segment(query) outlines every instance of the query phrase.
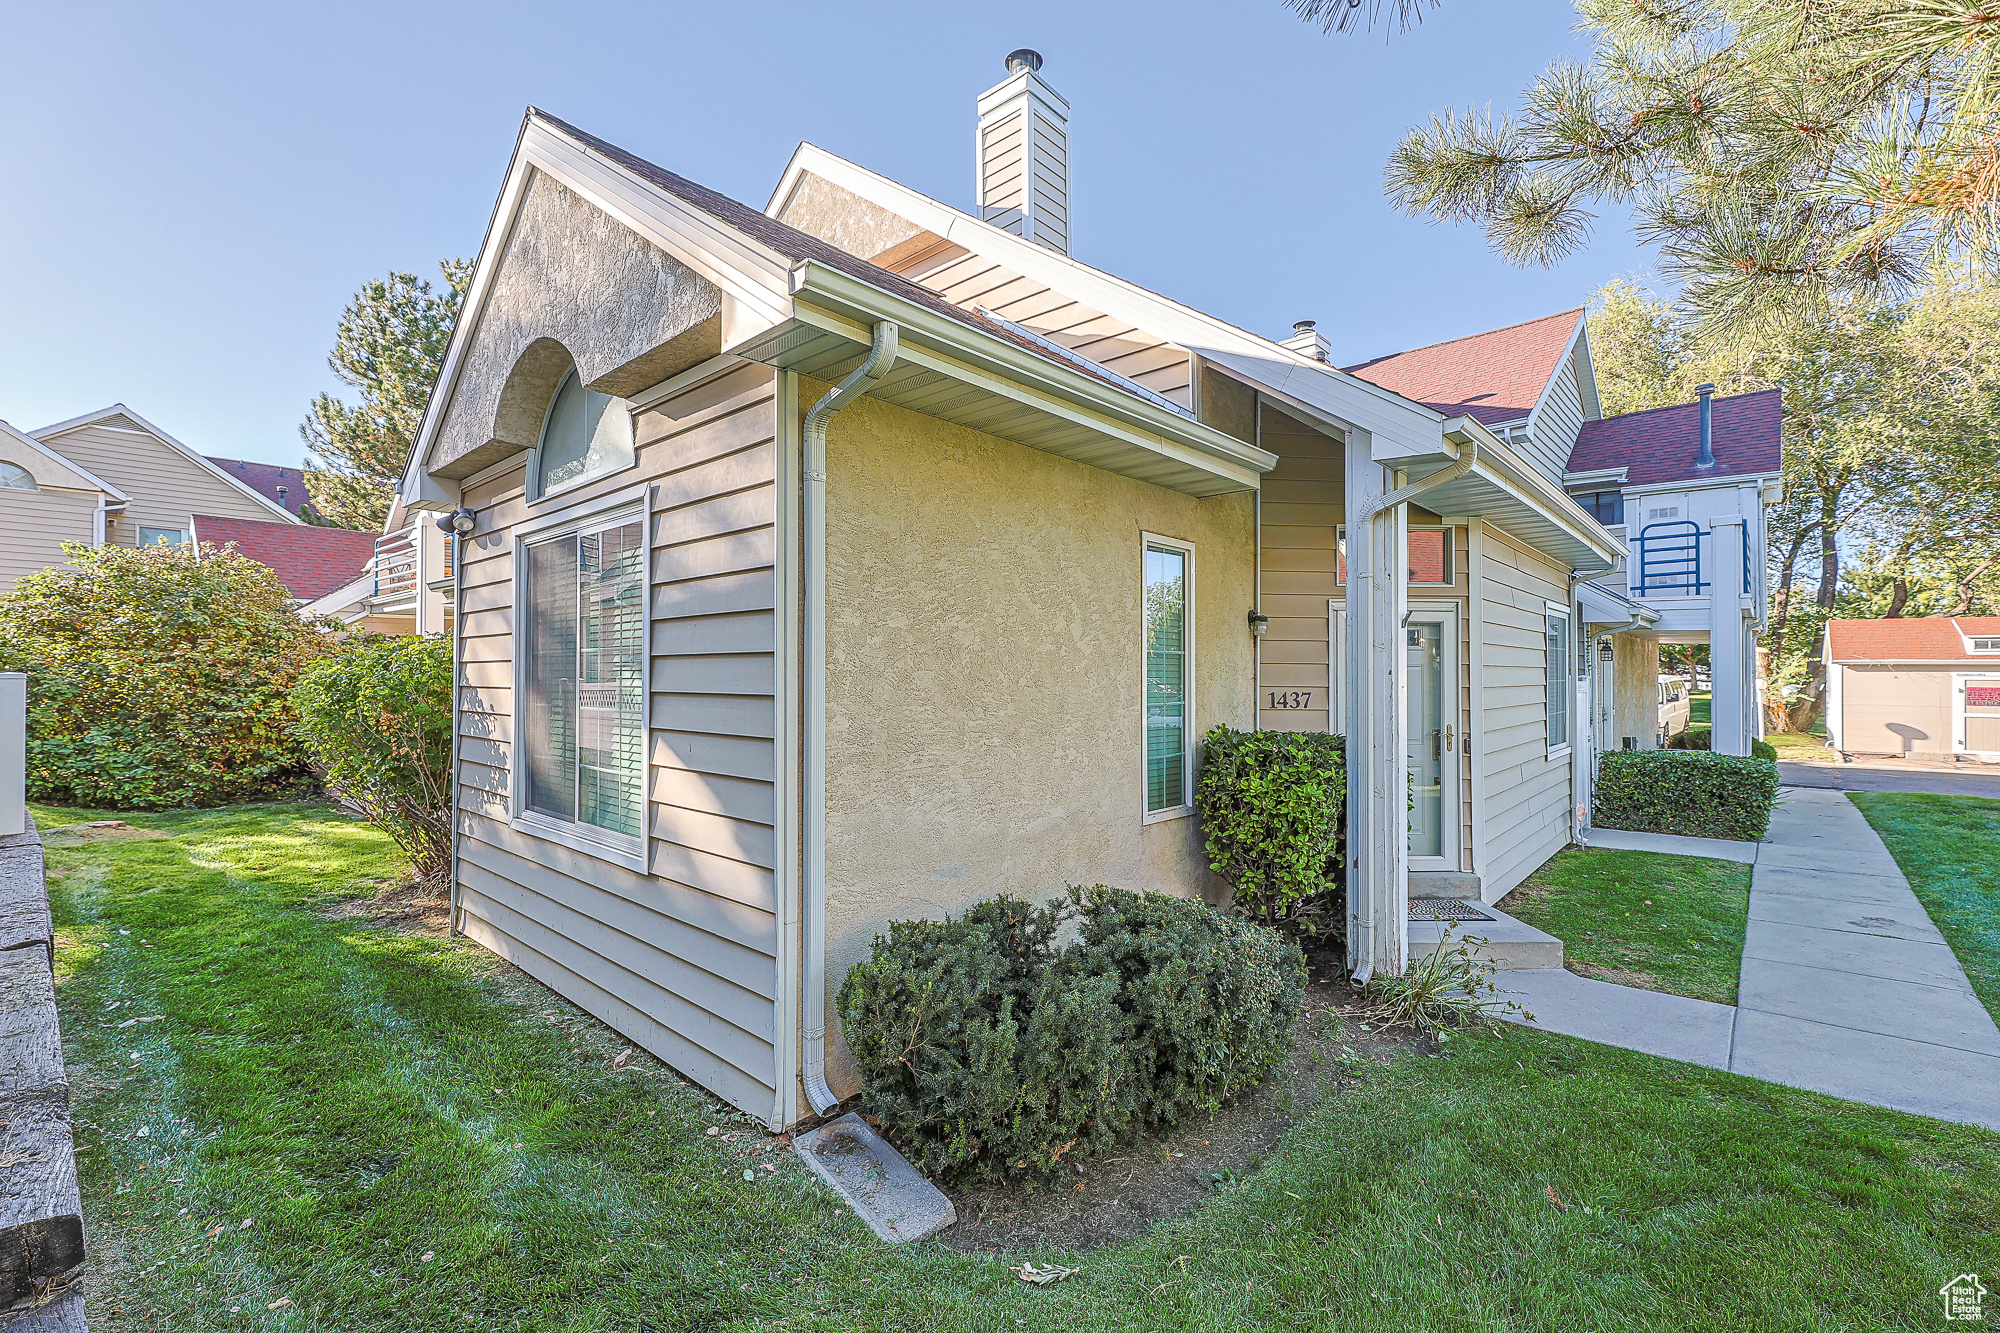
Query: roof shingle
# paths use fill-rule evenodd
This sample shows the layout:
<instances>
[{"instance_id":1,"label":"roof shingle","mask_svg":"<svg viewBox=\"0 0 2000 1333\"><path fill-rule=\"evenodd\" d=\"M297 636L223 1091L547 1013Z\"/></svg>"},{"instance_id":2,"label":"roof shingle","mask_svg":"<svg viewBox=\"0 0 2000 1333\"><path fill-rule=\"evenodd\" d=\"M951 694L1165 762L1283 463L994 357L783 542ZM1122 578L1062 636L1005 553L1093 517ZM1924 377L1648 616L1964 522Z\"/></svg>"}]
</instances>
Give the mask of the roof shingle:
<instances>
[{"instance_id":1,"label":"roof shingle","mask_svg":"<svg viewBox=\"0 0 2000 1333\"><path fill-rule=\"evenodd\" d=\"M1386 356L1345 368L1347 372L1451 416L1469 415L1489 426L1528 417L1557 370L1584 313L1580 308L1523 323Z\"/></svg>"},{"instance_id":2,"label":"roof shingle","mask_svg":"<svg viewBox=\"0 0 2000 1333\"><path fill-rule=\"evenodd\" d=\"M211 456L207 459L229 475L294 514L298 514L309 502L302 469Z\"/></svg>"},{"instance_id":3,"label":"roof shingle","mask_svg":"<svg viewBox=\"0 0 2000 1333\"><path fill-rule=\"evenodd\" d=\"M1837 662L1925 662L1962 661L2000 668L2000 654L1973 654L1967 650L1966 639L1973 636L2000 636L2000 616L1829 620L1830 659Z\"/></svg>"},{"instance_id":4,"label":"roof shingle","mask_svg":"<svg viewBox=\"0 0 2000 1333\"><path fill-rule=\"evenodd\" d=\"M294 598L309 602L358 578L374 552L376 534L302 524L196 515L192 518L197 541L218 546L234 542L241 554L270 566Z\"/></svg>"},{"instance_id":5,"label":"roof shingle","mask_svg":"<svg viewBox=\"0 0 2000 1333\"><path fill-rule=\"evenodd\" d=\"M1706 470L1695 467L1699 451L1699 403L1686 403L1584 423L1566 469L1572 473L1624 466L1627 486L1778 473L1782 467L1781 390L1775 389L1712 400L1712 433L1716 465Z\"/></svg>"}]
</instances>

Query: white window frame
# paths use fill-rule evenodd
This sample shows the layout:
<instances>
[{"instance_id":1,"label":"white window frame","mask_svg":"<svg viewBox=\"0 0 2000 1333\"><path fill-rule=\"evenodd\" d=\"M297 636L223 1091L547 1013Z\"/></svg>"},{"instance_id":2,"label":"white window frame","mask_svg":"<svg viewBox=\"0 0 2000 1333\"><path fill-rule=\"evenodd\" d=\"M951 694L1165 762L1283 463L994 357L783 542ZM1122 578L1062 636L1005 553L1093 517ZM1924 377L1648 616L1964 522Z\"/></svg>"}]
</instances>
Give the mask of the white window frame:
<instances>
[{"instance_id":1,"label":"white window frame","mask_svg":"<svg viewBox=\"0 0 2000 1333\"><path fill-rule=\"evenodd\" d=\"M186 545L188 541L188 530L184 528L173 528L151 525L141 525L136 528L135 546L142 548L153 545L166 545L177 546ZM162 533L169 532L177 534L177 540L172 542L145 541L146 532Z\"/></svg>"},{"instance_id":2,"label":"white window frame","mask_svg":"<svg viewBox=\"0 0 2000 1333\"><path fill-rule=\"evenodd\" d=\"M1199 738L1195 728L1196 642L1196 548L1192 543L1142 530L1138 608L1139 644L1139 765L1142 824L1147 825L1188 817L1194 814L1195 757ZM1178 551L1186 556L1184 583L1183 782L1184 803L1178 806L1147 811L1146 682L1145 553L1151 545Z\"/></svg>"},{"instance_id":3,"label":"white window frame","mask_svg":"<svg viewBox=\"0 0 2000 1333\"><path fill-rule=\"evenodd\" d=\"M508 797L509 827L522 835L547 841L644 875L650 872L650 720L652 669L652 633L650 486L640 485L527 520L515 527L512 569L513 624L512 649L512 739L509 746ZM528 622L525 570L527 548L591 527L607 526L636 519L641 523L646 554L641 636L644 647L641 678L642 709L640 834L633 838L577 821L564 821L526 807L524 698L526 694L524 632Z\"/></svg>"},{"instance_id":4,"label":"white window frame","mask_svg":"<svg viewBox=\"0 0 2000 1333\"><path fill-rule=\"evenodd\" d=\"M1546 755L1550 760L1570 756L1575 748L1578 719L1575 654L1577 650L1575 639L1576 617L1572 607L1545 600L1544 644L1547 639L1547 624L1550 619L1561 618L1565 626L1560 680L1562 689L1566 691L1568 738L1558 744L1553 738L1548 706L1557 684L1557 663L1545 662L1545 733Z\"/></svg>"},{"instance_id":5,"label":"white window frame","mask_svg":"<svg viewBox=\"0 0 2000 1333\"><path fill-rule=\"evenodd\" d=\"M1980 636L1966 636L1967 653L1980 655L1993 654L2000 654L2000 636L1978 635ZM1992 646L1981 646L1988 644Z\"/></svg>"},{"instance_id":6,"label":"white window frame","mask_svg":"<svg viewBox=\"0 0 2000 1333\"><path fill-rule=\"evenodd\" d=\"M1406 586L1415 588L1438 589L1455 588L1460 567L1459 560L1460 547L1457 540L1455 526L1449 523L1406 523L1404 569ZM1450 576L1444 582L1422 582L1409 578L1408 538L1410 533L1419 531L1439 531L1444 534L1446 557ZM1344 522L1335 525L1336 586L1346 588L1344 580L1346 556L1345 544L1346 526Z\"/></svg>"},{"instance_id":7,"label":"white window frame","mask_svg":"<svg viewBox=\"0 0 2000 1333\"><path fill-rule=\"evenodd\" d=\"M586 472L565 480L554 489L543 490L542 459L548 425L554 405L570 375L577 376L579 387L587 394L592 392L581 378L580 369L572 362L570 370L558 379L544 407L542 423L531 457L526 483L530 504L537 505L560 498L586 485L619 475L638 466L638 447L636 437L636 410L628 401L608 395L607 412L622 412L625 429L632 453L632 461L620 466L596 472Z\"/></svg>"}]
</instances>

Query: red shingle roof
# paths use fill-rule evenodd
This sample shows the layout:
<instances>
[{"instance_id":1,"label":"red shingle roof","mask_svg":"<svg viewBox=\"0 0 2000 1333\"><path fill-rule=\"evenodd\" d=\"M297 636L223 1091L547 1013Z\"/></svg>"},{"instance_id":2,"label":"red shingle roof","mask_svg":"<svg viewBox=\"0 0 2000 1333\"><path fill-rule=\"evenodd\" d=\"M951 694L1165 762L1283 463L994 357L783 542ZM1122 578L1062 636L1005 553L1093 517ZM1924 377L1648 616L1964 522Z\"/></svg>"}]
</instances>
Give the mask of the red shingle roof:
<instances>
[{"instance_id":1,"label":"red shingle roof","mask_svg":"<svg viewBox=\"0 0 2000 1333\"><path fill-rule=\"evenodd\" d=\"M196 540L219 546L234 542L240 553L271 567L294 598L308 602L357 579L373 554L376 534L301 524L195 515L193 519Z\"/></svg>"},{"instance_id":2,"label":"red shingle roof","mask_svg":"<svg viewBox=\"0 0 2000 1333\"><path fill-rule=\"evenodd\" d=\"M1774 389L1712 401L1712 431L1716 465L1703 471L1694 466L1699 453L1699 403L1686 403L1584 423L1566 469L1572 473L1625 466L1627 486L1744 475L1778 474L1782 467L1781 390Z\"/></svg>"},{"instance_id":3,"label":"red shingle roof","mask_svg":"<svg viewBox=\"0 0 2000 1333\"><path fill-rule=\"evenodd\" d=\"M1382 357L1344 369L1349 373L1452 416L1469 415L1489 426L1527 417L1558 370L1584 311L1578 309L1499 329Z\"/></svg>"},{"instance_id":4,"label":"red shingle roof","mask_svg":"<svg viewBox=\"0 0 2000 1333\"><path fill-rule=\"evenodd\" d=\"M1966 639L1973 636L2000 636L2000 616L1962 616L1828 621L1831 660L1839 662L1916 662L1961 661L2000 668L2000 654L1968 652Z\"/></svg>"},{"instance_id":5,"label":"red shingle roof","mask_svg":"<svg viewBox=\"0 0 2000 1333\"><path fill-rule=\"evenodd\" d=\"M295 468L210 456L208 460L229 475L295 514L309 501L302 471ZM279 487L286 489L281 498Z\"/></svg>"}]
</instances>

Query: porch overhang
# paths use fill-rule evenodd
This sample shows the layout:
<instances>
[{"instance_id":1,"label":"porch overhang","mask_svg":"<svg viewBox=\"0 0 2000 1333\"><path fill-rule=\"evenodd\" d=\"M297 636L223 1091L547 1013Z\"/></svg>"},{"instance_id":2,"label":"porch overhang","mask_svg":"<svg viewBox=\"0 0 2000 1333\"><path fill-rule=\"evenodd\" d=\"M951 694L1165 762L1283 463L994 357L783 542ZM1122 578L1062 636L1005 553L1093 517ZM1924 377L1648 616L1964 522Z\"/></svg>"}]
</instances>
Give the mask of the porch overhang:
<instances>
[{"instance_id":1,"label":"porch overhang","mask_svg":"<svg viewBox=\"0 0 2000 1333\"><path fill-rule=\"evenodd\" d=\"M1600 631L1613 627L1622 627L1628 632L1650 635L1656 630L1662 618L1659 611L1612 589L1587 582L1578 585L1578 598L1584 624Z\"/></svg>"},{"instance_id":2,"label":"porch overhang","mask_svg":"<svg viewBox=\"0 0 2000 1333\"><path fill-rule=\"evenodd\" d=\"M1442 422L1441 439L1461 450L1476 444L1477 460L1465 475L1423 493L1422 506L1446 518L1479 518L1585 573L1609 570L1628 553L1624 543L1591 518L1561 486L1536 470L1477 420L1465 415ZM1455 463L1456 457L1441 450L1434 455L1401 456L1388 461L1416 482Z\"/></svg>"},{"instance_id":3,"label":"porch overhang","mask_svg":"<svg viewBox=\"0 0 2000 1333\"><path fill-rule=\"evenodd\" d=\"M869 391L869 397L1175 491L1202 497L1256 489L1278 457L1197 421L1192 416L1127 392L1079 367L1072 368L818 263L805 260L792 269L792 315L728 350L735 355L832 384L850 372L869 352L873 325L891 320L900 328L896 366Z\"/></svg>"}]
</instances>

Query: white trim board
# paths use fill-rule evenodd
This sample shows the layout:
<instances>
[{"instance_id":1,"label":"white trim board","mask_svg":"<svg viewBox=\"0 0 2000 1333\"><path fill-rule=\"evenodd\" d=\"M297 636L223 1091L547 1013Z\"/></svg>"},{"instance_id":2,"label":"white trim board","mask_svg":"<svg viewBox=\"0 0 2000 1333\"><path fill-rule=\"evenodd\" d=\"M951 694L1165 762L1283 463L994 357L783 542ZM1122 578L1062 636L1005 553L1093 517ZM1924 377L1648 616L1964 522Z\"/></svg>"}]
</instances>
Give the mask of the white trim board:
<instances>
[{"instance_id":1,"label":"white trim board","mask_svg":"<svg viewBox=\"0 0 2000 1333\"><path fill-rule=\"evenodd\" d=\"M115 404L29 433L39 441L97 424L114 415L122 415L143 429L144 433L178 451L206 471L221 479L273 513L281 521L296 525L305 522L278 503L249 486L121 403ZM104 427L115 430L124 428Z\"/></svg>"}]
</instances>

